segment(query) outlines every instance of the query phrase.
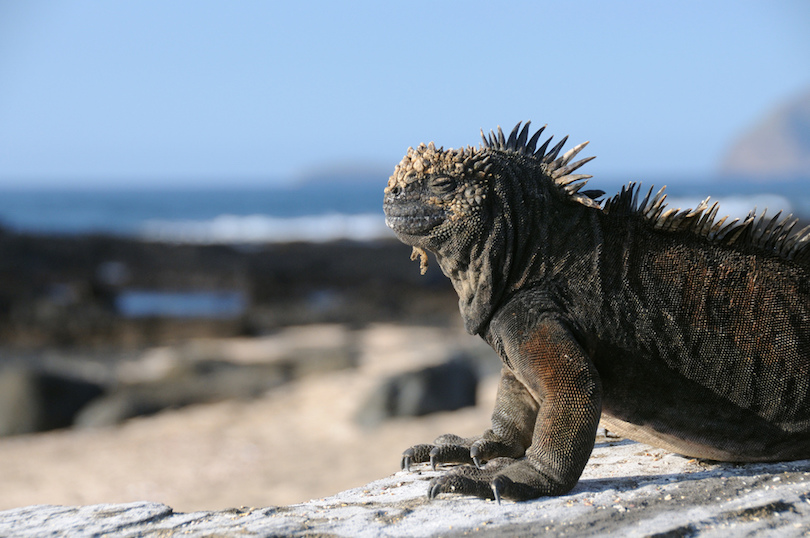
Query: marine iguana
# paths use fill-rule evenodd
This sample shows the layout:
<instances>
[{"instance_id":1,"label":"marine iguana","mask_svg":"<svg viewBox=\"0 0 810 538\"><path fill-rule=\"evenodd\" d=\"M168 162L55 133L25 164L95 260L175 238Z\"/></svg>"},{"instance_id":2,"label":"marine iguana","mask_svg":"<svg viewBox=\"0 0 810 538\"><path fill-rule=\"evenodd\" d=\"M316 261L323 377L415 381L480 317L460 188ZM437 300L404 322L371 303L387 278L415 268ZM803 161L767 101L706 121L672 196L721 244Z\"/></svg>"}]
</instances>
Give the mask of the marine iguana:
<instances>
[{"instance_id":1,"label":"marine iguana","mask_svg":"<svg viewBox=\"0 0 810 538\"><path fill-rule=\"evenodd\" d=\"M402 468L408 470L412 462L463 463L431 481L428 496L452 492L488 498L522 500L566 493L576 484L591 453L601 415L608 428L630 438L692 457L741 462L810 459L810 227L793 233L797 219L751 214L741 221L716 218L718 206L705 200L692 210L666 209L664 189L640 198L640 187L632 182L613 197L602 201L603 191L582 189L591 176L572 173L592 158L571 162L588 142L560 154L567 137L549 149L550 138L536 147L544 127L529 137L529 122L517 125L507 138L500 128L484 136L482 146L443 150L432 144L410 148L390 178L383 197L386 222L426 265L426 250L433 252L442 271L453 283L467 332L481 336L498 352L503 364L491 429L474 438L443 435L432 444L419 444L403 452Z\"/></svg>"}]
</instances>

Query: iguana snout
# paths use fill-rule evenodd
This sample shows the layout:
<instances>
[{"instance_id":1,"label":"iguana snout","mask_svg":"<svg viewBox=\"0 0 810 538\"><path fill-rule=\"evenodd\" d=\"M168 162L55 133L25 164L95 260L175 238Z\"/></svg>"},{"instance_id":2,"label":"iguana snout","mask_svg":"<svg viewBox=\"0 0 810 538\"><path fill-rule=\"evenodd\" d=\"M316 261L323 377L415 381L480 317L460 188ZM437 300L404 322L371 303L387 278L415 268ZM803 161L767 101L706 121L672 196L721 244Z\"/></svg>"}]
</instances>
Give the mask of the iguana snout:
<instances>
[{"instance_id":1,"label":"iguana snout","mask_svg":"<svg viewBox=\"0 0 810 538\"><path fill-rule=\"evenodd\" d=\"M400 236L421 236L426 234L446 220L447 216L446 210L439 205L426 203L420 189L396 187L386 190L384 201L384 209L386 220L386 225Z\"/></svg>"},{"instance_id":2,"label":"iguana snout","mask_svg":"<svg viewBox=\"0 0 810 538\"><path fill-rule=\"evenodd\" d=\"M473 237L472 228L480 225L489 187L489 160L472 149L448 149L438 148L432 143L409 149L390 177L385 191L384 204L387 225L394 230L402 241L413 246L430 250L441 249L447 242L462 243Z\"/></svg>"}]
</instances>

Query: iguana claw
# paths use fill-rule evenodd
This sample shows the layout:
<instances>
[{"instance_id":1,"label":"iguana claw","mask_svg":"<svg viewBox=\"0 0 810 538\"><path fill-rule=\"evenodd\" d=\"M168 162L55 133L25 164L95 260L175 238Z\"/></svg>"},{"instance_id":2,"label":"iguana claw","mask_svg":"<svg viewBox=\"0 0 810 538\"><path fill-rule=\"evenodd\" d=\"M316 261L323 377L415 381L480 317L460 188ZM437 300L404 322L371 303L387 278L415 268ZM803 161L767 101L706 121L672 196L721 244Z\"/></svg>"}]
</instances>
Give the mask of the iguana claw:
<instances>
[{"instance_id":1,"label":"iguana claw","mask_svg":"<svg viewBox=\"0 0 810 538\"><path fill-rule=\"evenodd\" d=\"M403 455L401 461L401 469L405 471L410 471L410 465L414 456L414 452L413 448L409 448L403 452Z\"/></svg>"},{"instance_id":2,"label":"iguana claw","mask_svg":"<svg viewBox=\"0 0 810 538\"><path fill-rule=\"evenodd\" d=\"M498 476L491 482L491 487L494 497L494 498L498 505L502 504L501 503L501 496L500 492L502 484L502 480L500 480Z\"/></svg>"}]
</instances>

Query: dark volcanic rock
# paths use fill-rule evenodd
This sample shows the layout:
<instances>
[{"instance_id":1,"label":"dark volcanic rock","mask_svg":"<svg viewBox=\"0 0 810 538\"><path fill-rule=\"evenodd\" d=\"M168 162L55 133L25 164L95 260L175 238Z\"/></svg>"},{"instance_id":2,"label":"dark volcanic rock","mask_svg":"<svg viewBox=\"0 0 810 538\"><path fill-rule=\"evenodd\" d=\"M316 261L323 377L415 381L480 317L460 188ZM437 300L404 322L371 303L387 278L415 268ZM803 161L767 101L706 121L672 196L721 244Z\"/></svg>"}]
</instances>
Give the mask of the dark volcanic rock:
<instances>
[{"instance_id":1,"label":"dark volcanic rock","mask_svg":"<svg viewBox=\"0 0 810 538\"><path fill-rule=\"evenodd\" d=\"M153 381L120 385L84 407L74 420L77 427L101 427L115 425L133 417L151 415L167 409L175 409L195 404L229 400L245 400L258 397L268 391L292 380L301 378L308 375L355 367L357 363L357 353L351 349L332 349L313 354L302 353L269 363L251 364L240 364L222 360L179 361L167 376Z\"/></svg>"},{"instance_id":2,"label":"dark volcanic rock","mask_svg":"<svg viewBox=\"0 0 810 538\"><path fill-rule=\"evenodd\" d=\"M218 337L263 334L285 326L318 323L347 323L360 325L371 322L397 321L445 324L457 318L457 297L449 282L437 268L422 278L416 265L408 263L409 248L396 241L268 244L247 247L236 245L183 245L147 242L103 236L57 237L16 234L0 230L0 338L6 345L32 347L121 345L131 347L171 343L198 336ZM198 317L127 317L117 308L119 296L129 290L165 292L220 292L244 297L245 309L239 316L226 319Z\"/></svg>"},{"instance_id":3,"label":"dark volcanic rock","mask_svg":"<svg viewBox=\"0 0 810 538\"><path fill-rule=\"evenodd\" d=\"M288 381L291 377L291 370L282 364L268 365L239 365L230 363L210 361L191 365L167 378L152 382L121 386L86 406L76 418L75 425L81 427L100 427L114 425L134 417L154 414L166 409L175 409L194 404L219 401L229 399L247 399L257 397L263 393Z\"/></svg>"},{"instance_id":4,"label":"dark volcanic rock","mask_svg":"<svg viewBox=\"0 0 810 538\"><path fill-rule=\"evenodd\" d=\"M475 405L477 385L479 378L473 359L459 355L445 363L399 374L388 379L371 394L356 416L357 423L366 426L375 426L387 418L405 416L419 416L441 411L450 411Z\"/></svg>"},{"instance_id":5,"label":"dark volcanic rock","mask_svg":"<svg viewBox=\"0 0 810 538\"><path fill-rule=\"evenodd\" d=\"M103 388L98 384L53 373L39 372L25 367L15 366L0 370L0 436L14 435L37 432L70 426L78 412L89 402L103 393Z\"/></svg>"}]
</instances>

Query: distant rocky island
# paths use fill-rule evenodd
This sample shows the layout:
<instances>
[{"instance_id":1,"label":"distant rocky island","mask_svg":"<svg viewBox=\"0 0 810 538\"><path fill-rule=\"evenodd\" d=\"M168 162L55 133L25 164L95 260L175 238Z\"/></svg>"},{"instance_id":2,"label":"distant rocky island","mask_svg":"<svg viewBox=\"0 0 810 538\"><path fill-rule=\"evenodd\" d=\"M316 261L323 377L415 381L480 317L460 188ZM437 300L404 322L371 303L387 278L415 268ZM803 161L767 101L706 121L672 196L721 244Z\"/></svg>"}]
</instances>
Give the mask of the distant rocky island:
<instances>
[{"instance_id":1,"label":"distant rocky island","mask_svg":"<svg viewBox=\"0 0 810 538\"><path fill-rule=\"evenodd\" d=\"M810 89L802 94L776 108L766 115L734 143L722 162L720 172L727 176L769 179L810 179Z\"/></svg>"}]
</instances>

